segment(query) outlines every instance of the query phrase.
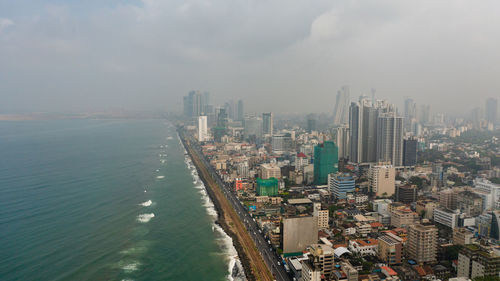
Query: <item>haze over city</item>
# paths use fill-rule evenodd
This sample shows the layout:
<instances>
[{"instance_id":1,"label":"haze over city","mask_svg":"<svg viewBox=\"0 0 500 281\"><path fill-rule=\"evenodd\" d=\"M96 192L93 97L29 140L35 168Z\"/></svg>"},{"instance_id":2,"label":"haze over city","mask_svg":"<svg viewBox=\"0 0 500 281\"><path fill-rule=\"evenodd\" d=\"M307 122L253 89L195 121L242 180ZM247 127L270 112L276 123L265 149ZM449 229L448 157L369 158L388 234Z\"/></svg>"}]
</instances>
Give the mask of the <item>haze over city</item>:
<instances>
[{"instance_id":1,"label":"haze over city","mask_svg":"<svg viewBox=\"0 0 500 281\"><path fill-rule=\"evenodd\" d=\"M182 97L192 90L209 91L216 104L231 99L244 99L247 111L284 113L289 112L332 112L337 91L344 85L350 85L352 101L362 94L371 95L371 89L376 88L376 97L390 100L401 108L405 97L412 97L418 104L431 104L433 111L455 114L469 113L472 107L483 106L488 97L498 97L500 90L500 56L499 1L487 1L234 1L97 1L0 1L0 113L57 112L73 112L121 109L181 111Z\"/></svg>"}]
</instances>

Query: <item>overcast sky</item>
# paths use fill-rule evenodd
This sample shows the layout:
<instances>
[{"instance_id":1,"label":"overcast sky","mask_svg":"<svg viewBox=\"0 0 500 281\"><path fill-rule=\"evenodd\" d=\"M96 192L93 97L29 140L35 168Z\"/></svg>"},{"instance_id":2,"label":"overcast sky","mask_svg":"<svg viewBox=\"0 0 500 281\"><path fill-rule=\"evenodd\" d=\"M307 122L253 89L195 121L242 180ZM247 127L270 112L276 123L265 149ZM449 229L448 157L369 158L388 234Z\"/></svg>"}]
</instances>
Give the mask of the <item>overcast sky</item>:
<instances>
[{"instance_id":1,"label":"overcast sky","mask_svg":"<svg viewBox=\"0 0 500 281\"><path fill-rule=\"evenodd\" d=\"M386 98L400 106L405 96L413 97L419 103L431 103L434 111L455 112L469 111L473 106L483 106L487 97L500 97L500 1L422 0L417 1L387 0L366 1L262 0L144 0L140 1L108 0L65 1L61 0L0 0L0 112L108 110L113 109L156 109L179 110L183 97L190 89L209 90L216 103L231 98L245 100L248 111L301 112L332 112L336 93L342 85L350 85L352 100L361 94L369 94L371 88L376 88L378 98Z\"/></svg>"}]
</instances>

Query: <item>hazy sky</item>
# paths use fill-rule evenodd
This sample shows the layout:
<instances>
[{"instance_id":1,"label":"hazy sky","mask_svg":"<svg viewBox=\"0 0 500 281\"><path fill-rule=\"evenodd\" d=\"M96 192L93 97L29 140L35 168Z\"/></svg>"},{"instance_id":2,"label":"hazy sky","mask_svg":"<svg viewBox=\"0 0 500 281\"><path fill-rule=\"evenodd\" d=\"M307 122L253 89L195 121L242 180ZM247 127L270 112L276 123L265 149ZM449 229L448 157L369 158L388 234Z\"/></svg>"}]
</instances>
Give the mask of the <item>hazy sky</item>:
<instances>
[{"instance_id":1,"label":"hazy sky","mask_svg":"<svg viewBox=\"0 0 500 281\"><path fill-rule=\"evenodd\" d=\"M215 101L243 98L249 111L302 112L332 112L337 90L344 84L350 85L353 99L362 94L369 94L372 87L377 89L377 97L386 98L399 105L405 96L411 96L419 103L431 103L435 111L461 112L483 104L487 97L500 97L500 1L422 0L417 1L387 0L365 1L299 0L179 0L175 1L151 0L134 1L106 0L65 1L61 0L0 0L0 113L23 111L49 111L127 109L158 109L179 110L183 97L190 89L209 90Z\"/></svg>"}]
</instances>

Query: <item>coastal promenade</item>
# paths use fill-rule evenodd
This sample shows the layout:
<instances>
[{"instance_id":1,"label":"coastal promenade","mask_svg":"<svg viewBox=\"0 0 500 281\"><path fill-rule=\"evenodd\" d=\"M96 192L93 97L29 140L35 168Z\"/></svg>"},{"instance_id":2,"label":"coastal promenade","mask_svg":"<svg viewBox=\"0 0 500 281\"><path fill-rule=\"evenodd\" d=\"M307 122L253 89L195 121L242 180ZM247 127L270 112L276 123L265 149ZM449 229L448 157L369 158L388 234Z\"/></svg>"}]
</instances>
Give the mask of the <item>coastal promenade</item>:
<instances>
[{"instance_id":1,"label":"coastal promenade","mask_svg":"<svg viewBox=\"0 0 500 281\"><path fill-rule=\"evenodd\" d=\"M248 280L259 280L270 281L275 279L268 268L251 237L240 218L238 214L224 194L226 191L220 186L198 154L196 150L192 147L192 143L184 136L182 131L179 131L180 136L183 141L187 151L198 170L200 177L205 184L215 206L218 212L218 222L225 231L229 235L233 238L236 249L244 267Z\"/></svg>"}]
</instances>

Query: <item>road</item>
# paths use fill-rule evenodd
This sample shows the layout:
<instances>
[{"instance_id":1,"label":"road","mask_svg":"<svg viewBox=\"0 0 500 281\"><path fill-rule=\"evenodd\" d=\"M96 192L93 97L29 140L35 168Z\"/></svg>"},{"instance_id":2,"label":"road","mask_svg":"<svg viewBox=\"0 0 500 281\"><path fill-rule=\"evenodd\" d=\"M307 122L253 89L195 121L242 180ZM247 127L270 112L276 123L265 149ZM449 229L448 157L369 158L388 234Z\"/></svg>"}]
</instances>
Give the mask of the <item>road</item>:
<instances>
[{"instance_id":1,"label":"road","mask_svg":"<svg viewBox=\"0 0 500 281\"><path fill-rule=\"evenodd\" d=\"M229 184L223 182L220 176L206 158L203 154L198 142L189 138L191 147L207 168L212 177L223 191L226 198L230 203L247 229L247 230L254 242L260 254L274 277L279 281L287 281L291 280L283 265L281 256L277 254L263 234L255 221L239 199Z\"/></svg>"}]
</instances>

